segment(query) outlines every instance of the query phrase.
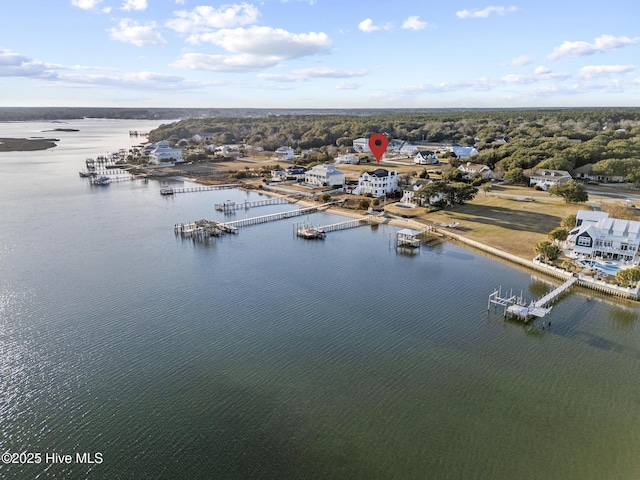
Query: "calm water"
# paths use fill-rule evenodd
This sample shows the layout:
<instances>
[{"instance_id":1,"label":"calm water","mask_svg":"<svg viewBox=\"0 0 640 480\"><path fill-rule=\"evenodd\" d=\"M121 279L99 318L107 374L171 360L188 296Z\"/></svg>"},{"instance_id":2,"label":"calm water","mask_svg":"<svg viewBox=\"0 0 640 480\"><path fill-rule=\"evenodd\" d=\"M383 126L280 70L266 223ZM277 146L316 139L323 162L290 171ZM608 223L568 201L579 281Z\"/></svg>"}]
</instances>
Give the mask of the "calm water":
<instances>
[{"instance_id":1,"label":"calm water","mask_svg":"<svg viewBox=\"0 0 640 480\"><path fill-rule=\"evenodd\" d=\"M129 129L149 130L158 123L125 121L85 120L65 124L0 124L0 136L49 136L41 130L64 127L79 128L77 133L55 132L61 145L50 151L0 154L0 413L0 452L40 452L40 465L0 465L0 477L10 479L565 479L636 479L640 477L640 332L637 307L577 291L562 299L551 312L552 331L523 327L486 312L487 296L498 284L521 291L530 299L547 292L549 285L522 271L450 244L427 246L411 257L388 248L395 227L385 226L330 233L324 241L303 241L291 235L294 221L328 224L343 218L323 213L242 229L238 235L199 245L174 237L173 224L204 218L224 218L213 203L246 198L241 191L204 192L161 197L158 183L127 182L92 188L76 174L86 159L133 144ZM101 452L102 464L46 464L45 453L72 454ZM238 212L235 218L265 214L289 208L283 205Z\"/></svg>"}]
</instances>

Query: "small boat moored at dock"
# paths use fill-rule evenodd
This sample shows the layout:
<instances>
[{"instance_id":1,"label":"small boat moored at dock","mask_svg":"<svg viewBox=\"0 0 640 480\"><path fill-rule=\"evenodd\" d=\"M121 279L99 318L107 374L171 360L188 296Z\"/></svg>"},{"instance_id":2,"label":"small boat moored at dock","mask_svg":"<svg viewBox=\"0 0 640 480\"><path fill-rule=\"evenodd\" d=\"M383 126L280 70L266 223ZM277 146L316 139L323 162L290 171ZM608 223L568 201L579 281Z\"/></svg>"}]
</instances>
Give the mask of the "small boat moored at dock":
<instances>
[{"instance_id":1,"label":"small boat moored at dock","mask_svg":"<svg viewBox=\"0 0 640 480\"><path fill-rule=\"evenodd\" d=\"M91 180L91 184L94 185L109 185L109 184L111 180L108 176L101 176L99 177L95 177Z\"/></svg>"},{"instance_id":2,"label":"small boat moored at dock","mask_svg":"<svg viewBox=\"0 0 640 480\"><path fill-rule=\"evenodd\" d=\"M324 239L326 235L323 229L308 226L304 226L297 229L297 236L307 239Z\"/></svg>"}]
</instances>

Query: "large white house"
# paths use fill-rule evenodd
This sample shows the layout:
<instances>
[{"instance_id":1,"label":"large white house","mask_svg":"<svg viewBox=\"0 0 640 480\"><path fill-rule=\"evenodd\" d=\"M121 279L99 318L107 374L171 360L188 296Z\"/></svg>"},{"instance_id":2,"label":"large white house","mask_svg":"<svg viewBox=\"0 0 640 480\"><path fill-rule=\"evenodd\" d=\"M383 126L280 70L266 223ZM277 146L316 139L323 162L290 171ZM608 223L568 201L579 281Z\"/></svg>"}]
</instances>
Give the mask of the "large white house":
<instances>
[{"instance_id":1,"label":"large white house","mask_svg":"<svg viewBox=\"0 0 640 480\"><path fill-rule=\"evenodd\" d=\"M567 182L572 179L571 175L566 171L558 170L540 169L530 176L530 186L536 186L545 191L554 186L558 185L558 184Z\"/></svg>"},{"instance_id":2,"label":"large white house","mask_svg":"<svg viewBox=\"0 0 640 480\"><path fill-rule=\"evenodd\" d=\"M170 148L168 140L163 140L155 144L154 148L150 149L149 154L149 162L160 165L172 165L175 163L179 163L183 162L183 153L181 148Z\"/></svg>"},{"instance_id":3,"label":"large white house","mask_svg":"<svg viewBox=\"0 0 640 480\"><path fill-rule=\"evenodd\" d=\"M415 154L413 162L416 164L423 165L439 164L439 160L437 154L432 151L420 151Z\"/></svg>"},{"instance_id":4,"label":"large white house","mask_svg":"<svg viewBox=\"0 0 640 480\"><path fill-rule=\"evenodd\" d=\"M294 157L294 149L290 146L280 146L275 152L275 154L278 159L289 160L293 159Z\"/></svg>"},{"instance_id":5,"label":"large white house","mask_svg":"<svg viewBox=\"0 0 640 480\"><path fill-rule=\"evenodd\" d=\"M584 255L589 258L616 260L638 263L638 250L640 246L640 222L635 221L610 218L607 212L580 211L576 214L576 227L570 231L566 243L575 254Z\"/></svg>"},{"instance_id":6,"label":"large white house","mask_svg":"<svg viewBox=\"0 0 640 480\"><path fill-rule=\"evenodd\" d=\"M475 164L470 162L466 162L466 164L461 164L458 168L463 174L464 177L469 179L481 177L484 178L493 178L493 173L491 169L486 165L480 164Z\"/></svg>"},{"instance_id":7,"label":"large white house","mask_svg":"<svg viewBox=\"0 0 640 480\"><path fill-rule=\"evenodd\" d=\"M345 173L338 171L334 165L328 165L324 164L322 165L317 165L313 167L305 172L305 183L318 186L342 186L345 182Z\"/></svg>"},{"instance_id":8,"label":"large white house","mask_svg":"<svg viewBox=\"0 0 640 480\"><path fill-rule=\"evenodd\" d=\"M479 153L477 149L473 147L465 147L457 145L453 145L451 148L451 152L455 154L458 159L466 159Z\"/></svg>"},{"instance_id":9,"label":"large white house","mask_svg":"<svg viewBox=\"0 0 640 480\"><path fill-rule=\"evenodd\" d=\"M363 194L368 193L375 197L380 197L392 192L398 191L398 176L397 172L391 172L385 169L379 168L369 172L365 172L359 177L358 185L354 191L355 194Z\"/></svg>"},{"instance_id":10,"label":"large white house","mask_svg":"<svg viewBox=\"0 0 640 480\"><path fill-rule=\"evenodd\" d=\"M371 151L368 143L369 139L361 137L354 140L353 141L353 148L356 152L363 153L370 153Z\"/></svg>"}]
</instances>

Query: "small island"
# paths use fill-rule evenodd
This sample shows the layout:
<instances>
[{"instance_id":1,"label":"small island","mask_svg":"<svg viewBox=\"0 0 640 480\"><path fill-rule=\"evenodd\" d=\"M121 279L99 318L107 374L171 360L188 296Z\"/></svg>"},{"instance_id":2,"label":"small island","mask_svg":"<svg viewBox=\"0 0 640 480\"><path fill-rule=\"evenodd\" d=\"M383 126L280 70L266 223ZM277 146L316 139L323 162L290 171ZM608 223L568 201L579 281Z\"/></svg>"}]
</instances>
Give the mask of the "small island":
<instances>
[{"instance_id":1,"label":"small island","mask_svg":"<svg viewBox=\"0 0 640 480\"><path fill-rule=\"evenodd\" d=\"M44 150L58 146L55 142L60 141L57 139L52 139L36 138L32 139L24 138L0 138L0 152L25 151L31 151Z\"/></svg>"}]
</instances>

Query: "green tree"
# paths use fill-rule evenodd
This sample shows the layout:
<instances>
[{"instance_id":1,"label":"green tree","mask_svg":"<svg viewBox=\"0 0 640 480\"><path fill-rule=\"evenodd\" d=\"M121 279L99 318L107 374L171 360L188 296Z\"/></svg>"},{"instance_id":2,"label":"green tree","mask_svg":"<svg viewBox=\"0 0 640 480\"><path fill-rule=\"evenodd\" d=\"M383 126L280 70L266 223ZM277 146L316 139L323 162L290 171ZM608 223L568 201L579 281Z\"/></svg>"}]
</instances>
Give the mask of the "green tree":
<instances>
[{"instance_id":1,"label":"green tree","mask_svg":"<svg viewBox=\"0 0 640 480\"><path fill-rule=\"evenodd\" d=\"M555 185L548 190L550 194L560 196L564 198L566 203L580 203L588 201L588 194L583 184L578 183L573 180L568 181L568 182Z\"/></svg>"},{"instance_id":2,"label":"green tree","mask_svg":"<svg viewBox=\"0 0 640 480\"><path fill-rule=\"evenodd\" d=\"M565 229L569 230L573 229L576 225L576 216L575 214L571 214L561 220L561 227L565 228Z\"/></svg>"},{"instance_id":3,"label":"green tree","mask_svg":"<svg viewBox=\"0 0 640 480\"><path fill-rule=\"evenodd\" d=\"M360 204L359 204L361 209L366 210L370 207L370 200L362 198L364 199L360 200Z\"/></svg>"},{"instance_id":4,"label":"green tree","mask_svg":"<svg viewBox=\"0 0 640 480\"><path fill-rule=\"evenodd\" d=\"M637 283L640 279L640 267L633 267L617 271L615 278L618 284L629 287Z\"/></svg>"},{"instance_id":5,"label":"green tree","mask_svg":"<svg viewBox=\"0 0 640 480\"><path fill-rule=\"evenodd\" d=\"M483 183L480 188L484 193L486 197L488 193L489 192L492 190L492 186L491 183Z\"/></svg>"},{"instance_id":6,"label":"green tree","mask_svg":"<svg viewBox=\"0 0 640 480\"><path fill-rule=\"evenodd\" d=\"M554 260L558 258L561 253L561 249L557 246L548 241L540 241L535 245L534 250L539 256L541 260L545 262L549 262Z\"/></svg>"},{"instance_id":7,"label":"green tree","mask_svg":"<svg viewBox=\"0 0 640 480\"><path fill-rule=\"evenodd\" d=\"M560 241L564 241L566 240L568 236L568 232L565 228L561 227L557 227L548 233L549 238L555 242Z\"/></svg>"},{"instance_id":8,"label":"green tree","mask_svg":"<svg viewBox=\"0 0 640 480\"><path fill-rule=\"evenodd\" d=\"M463 173L459 170L456 168L454 168L448 171L444 172L443 172L441 176L442 180L449 182L457 182L462 180L463 178Z\"/></svg>"},{"instance_id":9,"label":"green tree","mask_svg":"<svg viewBox=\"0 0 640 480\"><path fill-rule=\"evenodd\" d=\"M519 167L514 167L505 172L504 176L504 180L508 183L517 185L520 184L527 184L527 178L524 174L523 168Z\"/></svg>"}]
</instances>

